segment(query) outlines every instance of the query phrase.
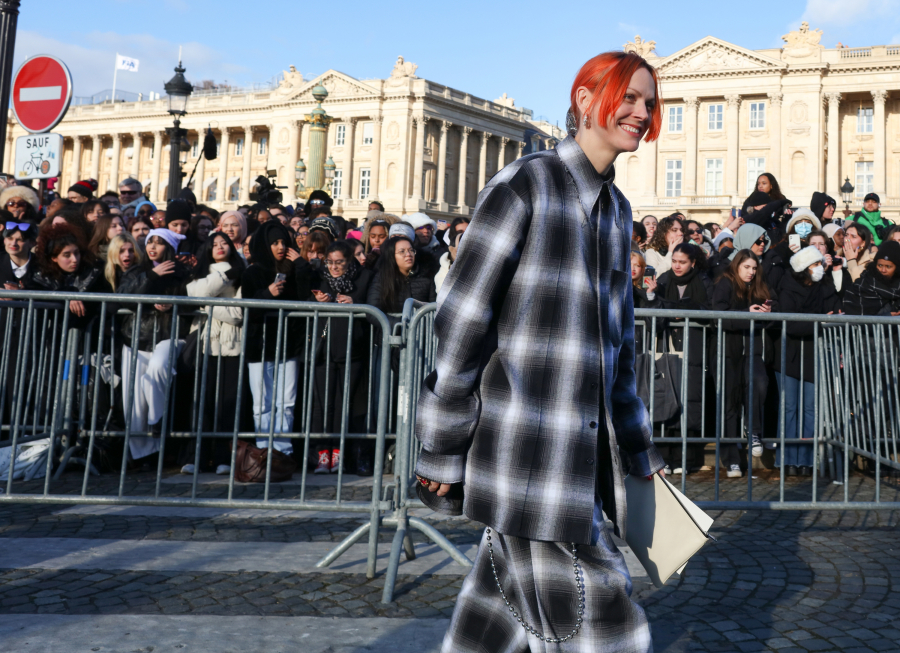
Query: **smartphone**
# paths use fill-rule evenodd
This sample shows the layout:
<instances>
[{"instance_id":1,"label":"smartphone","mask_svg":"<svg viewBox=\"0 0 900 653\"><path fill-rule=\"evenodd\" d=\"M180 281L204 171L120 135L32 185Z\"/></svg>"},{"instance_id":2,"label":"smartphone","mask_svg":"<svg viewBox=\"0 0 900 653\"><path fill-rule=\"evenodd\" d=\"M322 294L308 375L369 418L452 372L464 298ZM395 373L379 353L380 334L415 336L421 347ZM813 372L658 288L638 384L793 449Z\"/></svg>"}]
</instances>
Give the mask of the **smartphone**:
<instances>
[{"instance_id":1,"label":"smartphone","mask_svg":"<svg viewBox=\"0 0 900 653\"><path fill-rule=\"evenodd\" d=\"M801 239L799 234L791 234L789 237L789 244L792 248L795 245L800 248L801 244Z\"/></svg>"},{"instance_id":2,"label":"smartphone","mask_svg":"<svg viewBox=\"0 0 900 653\"><path fill-rule=\"evenodd\" d=\"M732 219L742 217L742 211L736 207L732 207L731 211L731 215Z\"/></svg>"},{"instance_id":3,"label":"smartphone","mask_svg":"<svg viewBox=\"0 0 900 653\"><path fill-rule=\"evenodd\" d=\"M445 220L438 220L437 223L437 230L441 231L445 230L449 227L449 223Z\"/></svg>"},{"instance_id":4,"label":"smartphone","mask_svg":"<svg viewBox=\"0 0 900 653\"><path fill-rule=\"evenodd\" d=\"M770 299L766 299L768 300L765 300L764 305L767 307L771 307L773 303L774 302Z\"/></svg>"},{"instance_id":5,"label":"smartphone","mask_svg":"<svg viewBox=\"0 0 900 653\"><path fill-rule=\"evenodd\" d=\"M642 287L646 289L648 286L648 280L655 279L656 272L654 266L646 266L643 278Z\"/></svg>"},{"instance_id":6,"label":"smartphone","mask_svg":"<svg viewBox=\"0 0 900 653\"><path fill-rule=\"evenodd\" d=\"M282 273L277 273L275 279L275 283L281 282L286 280L286 274Z\"/></svg>"},{"instance_id":7,"label":"smartphone","mask_svg":"<svg viewBox=\"0 0 900 653\"><path fill-rule=\"evenodd\" d=\"M5 182L7 182L9 177L5 174L0 174L0 181Z\"/></svg>"}]
</instances>

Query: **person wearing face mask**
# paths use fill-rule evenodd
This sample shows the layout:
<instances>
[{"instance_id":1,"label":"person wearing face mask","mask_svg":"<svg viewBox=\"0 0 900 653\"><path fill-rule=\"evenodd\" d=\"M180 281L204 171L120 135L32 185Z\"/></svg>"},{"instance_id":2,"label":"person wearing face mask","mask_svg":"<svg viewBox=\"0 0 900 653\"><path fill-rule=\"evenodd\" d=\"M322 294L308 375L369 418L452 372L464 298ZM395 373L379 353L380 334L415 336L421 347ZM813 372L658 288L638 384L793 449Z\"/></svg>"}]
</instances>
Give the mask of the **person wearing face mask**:
<instances>
[{"instance_id":1,"label":"person wearing face mask","mask_svg":"<svg viewBox=\"0 0 900 653\"><path fill-rule=\"evenodd\" d=\"M865 272L848 290L844 297L843 304L844 313L852 315L900 316L900 241L886 240L878 249L874 261L870 262Z\"/></svg>"},{"instance_id":2,"label":"person wearing face mask","mask_svg":"<svg viewBox=\"0 0 900 653\"><path fill-rule=\"evenodd\" d=\"M669 216L661 220L645 252L646 263L656 269L657 275L661 275L671 268L672 253L676 246L685 241L684 224L678 217Z\"/></svg>"},{"instance_id":3,"label":"person wearing face mask","mask_svg":"<svg viewBox=\"0 0 900 653\"><path fill-rule=\"evenodd\" d=\"M251 309L244 317L244 328L248 329L246 357L253 404L253 415L258 447L268 447L268 436L273 420L271 409L276 377L279 393L275 398L274 433L290 433L293 428L299 366L308 337L305 331L304 321L288 321L283 330L284 341L280 350L276 350L278 325L277 314ZM296 250L289 230L277 220L269 220L261 225L253 235L251 246L252 263L243 273L241 287L244 298L286 301L311 301L313 297L312 287L316 277L309 262ZM290 438L275 438L274 448L289 455L294 450Z\"/></svg>"},{"instance_id":4,"label":"person wearing face mask","mask_svg":"<svg viewBox=\"0 0 900 653\"><path fill-rule=\"evenodd\" d=\"M802 439L812 442L815 425L814 403L815 399L815 345L814 340L815 322L786 322L785 369L781 367L782 356L780 330L776 333L774 363L779 393L784 392L784 436L787 440ZM778 290L779 312L824 315L840 313L841 304L832 284L822 282L825 275L824 258L820 250L813 246L806 246L790 258L791 274L784 276ZM786 476L810 476L812 472L814 449L812 444L792 444L778 448L779 465L783 454ZM803 404L799 403L802 383ZM802 431L800 426L802 413Z\"/></svg>"},{"instance_id":5,"label":"person wearing face mask","mask_svg":"<svg viewBox=\"0 0 900 653\"><path fill-rule=\"evenodd\" d=\"M853 283L851 276L844 266L844 260L840 257L831 255L828 249L828 236L822 231L814 230L810 235L808 240L810 245L815 247L823 254L823 264L826 272L823 282L832 284L839 298L843 299L844 295L847 290Z\"/></svg>"},{"instance_id":6,"label":"person wearing face mask","mask_svg":"<svg viewBox=\"0 0 900 653\"><path fill-rule=\"evenodd\" d=\"M852 216L852 220L868 229L872 236L872 242L876 247L881 244L886 234L887 229L894 225L892 222L881 215L880 208L880 199L878 195L874 193L869 193L864 197L863 204L863 208Z\"/></svg>"},{"instance_id":7,"label":"person wearing face mask","mask_svg":"<svg viewBox=\"0 0 900 653\"><path fill-rule=\"evenodd\" d=\"M763 453L762 437L764 408L768 386L768 377L764 356L773 346L765 330L769 322L756 320L753 326L753 357L750 356L750 320L745 317L722 320L722 328L726 338L723 344L725 409L724 422L724 436L728 438L740 438L742 409L745 426L751 425L750 412L752 408L752 430L750 434L749 450L753 457L761 457ZM759 254L752 249L743 248L736 252L727 269L715 285L712 298L711 310L758 314L753 317L761 317L771 312L774 303L772 294L765 280ZM729 478L741 478L740 456L737 444L722 444L720 459ZM762 231L761 227L747 224L739 230L739 234L751 226ZM749 390L751 383L754 388L751 406ZM756 250L763 249L757 244Z\"/></svg>"}]
</instances>

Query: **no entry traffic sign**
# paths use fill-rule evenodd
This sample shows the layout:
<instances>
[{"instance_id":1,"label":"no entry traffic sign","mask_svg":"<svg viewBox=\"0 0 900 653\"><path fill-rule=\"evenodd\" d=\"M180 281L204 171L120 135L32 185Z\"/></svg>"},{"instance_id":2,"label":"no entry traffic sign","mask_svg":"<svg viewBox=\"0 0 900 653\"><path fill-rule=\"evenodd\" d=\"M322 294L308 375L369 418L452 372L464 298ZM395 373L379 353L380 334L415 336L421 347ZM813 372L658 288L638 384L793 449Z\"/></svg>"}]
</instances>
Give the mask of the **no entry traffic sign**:
<instances>
[{"instance_id":1,"label":"no entry traffic sign","mask_svg":"<svg viewBox=\"0 0 900 653\"><path fill-rule=\"evenodd\" d=\"M47 55L37 55L24 62L15 74L12 91L12 104L18 122L30 133L43 133L49 131L62 120L69 106L72 95L72 80L67 66L57 58Z\"/></svg>"}]
</instances>

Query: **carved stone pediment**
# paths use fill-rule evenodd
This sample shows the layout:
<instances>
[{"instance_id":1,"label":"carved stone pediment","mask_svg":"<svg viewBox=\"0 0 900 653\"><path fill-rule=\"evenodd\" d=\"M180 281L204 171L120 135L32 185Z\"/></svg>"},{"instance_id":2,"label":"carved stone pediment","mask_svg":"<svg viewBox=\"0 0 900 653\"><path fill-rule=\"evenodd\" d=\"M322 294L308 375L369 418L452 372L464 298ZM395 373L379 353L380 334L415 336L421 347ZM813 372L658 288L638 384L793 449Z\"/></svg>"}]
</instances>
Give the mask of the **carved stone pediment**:
<instances>
[{"instance_id":1,"label":"carved stone pediment","mask_svg":"<svg viewBox=\"0 0 900 653\"><path fill-rule=\"evenodd\" d=\"M343 98L363 98L376 97L380 94L377 90L358 80L338 71L330 70L305 84L291 99L295 100L315 102L311 90L318 84L322 84L328 91L328 100Z\"/></svg>"},{"instance_id":2,"label":"carved stone pediment","mask_svg":"<svg viewBox=\"0 0 900 653\"><path fill-rule=\"evenodd\" d=\"M699 74L726 71L746 72L752 70L776 70L784 66L781 62L771 58L712 37L708 37L666 58L657 68L662 75Z\"/></svg>"},{"instance_id":3,"label":"carved stone pediment","mask_svg":"<svg viewBox=\"0 0 900 653\"><path fill-rule=\"evenodd\" d=\"M819 60L821 51L825 48L820 43L823 33L822 29L810 30L808 22L803 22L798 30L792 31L786 34L781 37L785 44L782 51L782 58L789 60Z\"/></svg>"}]
</instances>

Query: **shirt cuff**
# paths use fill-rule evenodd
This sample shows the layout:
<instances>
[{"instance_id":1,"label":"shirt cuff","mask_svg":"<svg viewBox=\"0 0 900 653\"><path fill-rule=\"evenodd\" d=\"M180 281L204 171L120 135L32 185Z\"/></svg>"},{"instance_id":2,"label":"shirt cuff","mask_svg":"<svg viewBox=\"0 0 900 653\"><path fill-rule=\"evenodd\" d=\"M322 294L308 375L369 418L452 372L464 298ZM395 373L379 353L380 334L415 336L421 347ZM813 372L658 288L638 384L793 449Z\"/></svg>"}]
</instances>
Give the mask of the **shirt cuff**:
<instances>
[{"instance_id":1,"label":"shirt cuff","mask_svg":"<svg viewBox=\"0 0 900 653\"><path fill-rule=\"evenodd\" d=\"M629 461L630 465L629 474L633 476L640 476L645 477L650 476L665 467L665 463L662 457L659 453L655 445L651 445L651 447L638 453L633 454L629 454Z\"/></svg>"},{"instance_id":2,"label":"shirt cuff","mask_svg":"<svg viewBox=\"0 0 900 653\"><path fill-rule=\"evenodd\" d=\"M466 454L446 455L434 454L422 448L415 470L415 474L423 478L443 484L451 484L463 482L465 475Z\"/></svg>"}]
</instances>

